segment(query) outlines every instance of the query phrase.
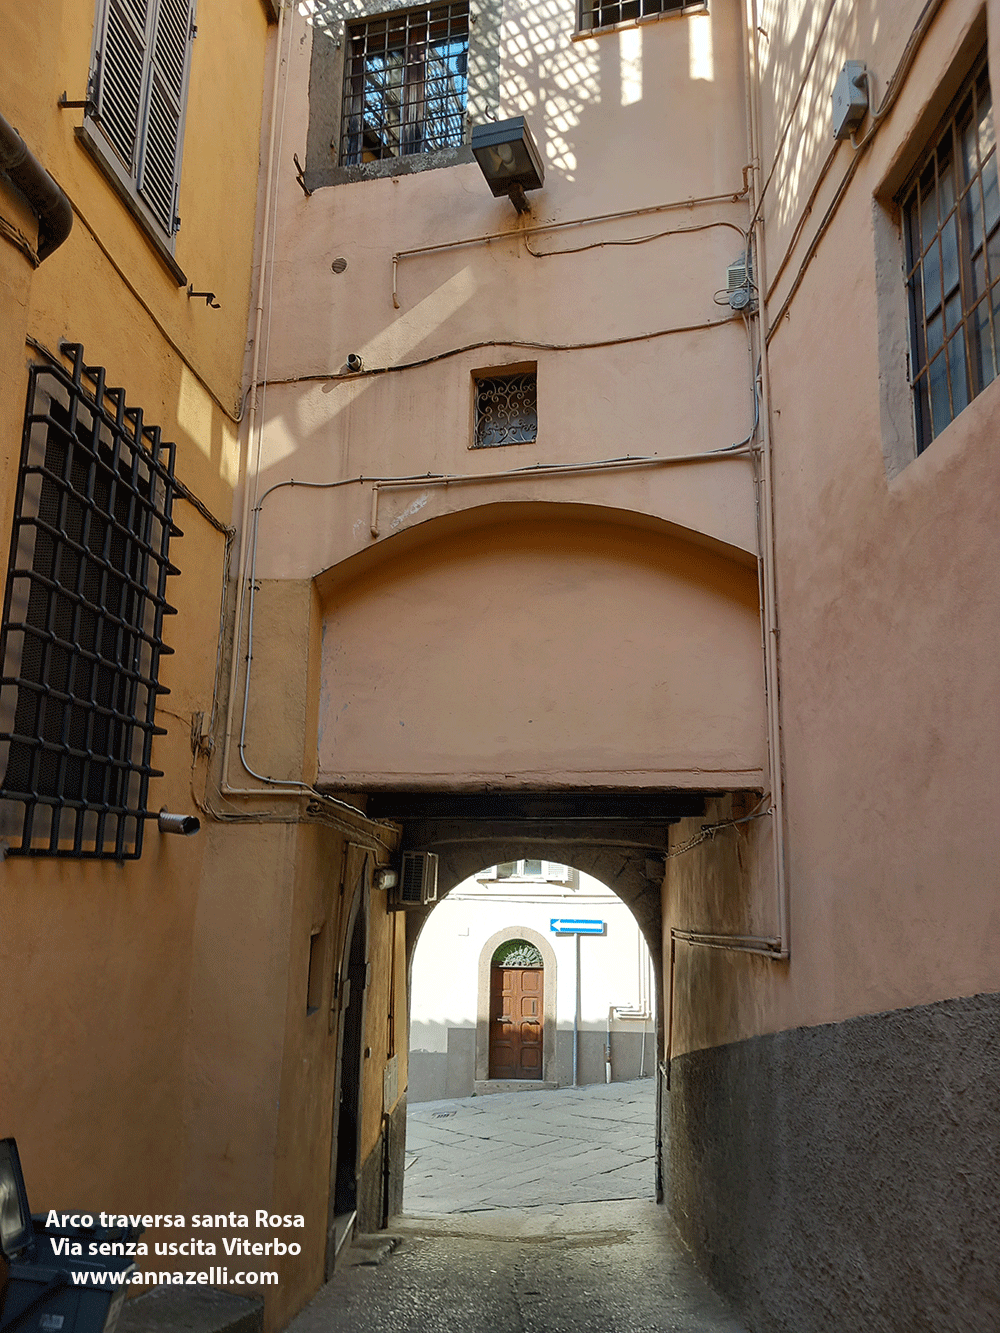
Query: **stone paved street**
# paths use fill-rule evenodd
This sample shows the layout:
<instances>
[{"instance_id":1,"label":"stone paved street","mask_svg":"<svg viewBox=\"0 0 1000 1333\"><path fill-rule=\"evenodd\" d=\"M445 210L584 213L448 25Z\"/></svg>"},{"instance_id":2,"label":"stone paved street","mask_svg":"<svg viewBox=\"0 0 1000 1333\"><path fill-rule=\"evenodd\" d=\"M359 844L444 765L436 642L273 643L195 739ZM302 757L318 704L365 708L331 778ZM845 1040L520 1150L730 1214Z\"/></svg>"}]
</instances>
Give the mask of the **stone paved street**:
<instances>
[{"instance_id":1,"label":"stone paved street","mask_svg":"<svg viewBox=\"0 0 1000 1333\"><path fill-rule=\"evenodd\" d=\"M522 1092L422 1103L408 1110L404 1211L408 1214L433 1215L499 1208L654 1198L655 1080L645 1080L535 1093Z\"/></svg>"},{"instance_id":2,"label":"stone paved street","mask_svg":"<svg viewBox=\"0 0 1000 1333\"><path fill-rule=\"evenodd\" d=\"M408 1156L403 1217L394 1219L390 1232L357 1239L332 1280L289 1327L289 1333L745 1333L744 1327L702 1281L663 1209L653 1201L654 1083L642 1082L421 1104L408 1113Z\"/></svg>"}]
</instances>

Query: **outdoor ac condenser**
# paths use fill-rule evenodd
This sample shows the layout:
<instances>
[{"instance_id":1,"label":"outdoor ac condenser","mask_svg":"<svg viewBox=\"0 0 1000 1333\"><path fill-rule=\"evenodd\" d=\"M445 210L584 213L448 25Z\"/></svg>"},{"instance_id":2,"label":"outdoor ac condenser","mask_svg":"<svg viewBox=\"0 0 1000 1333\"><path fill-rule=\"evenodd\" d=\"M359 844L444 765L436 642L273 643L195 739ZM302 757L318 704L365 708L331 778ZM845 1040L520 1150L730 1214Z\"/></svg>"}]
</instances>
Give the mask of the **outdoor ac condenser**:
<instances>
[{"instance_id":1,"label":"outdoor ac condenser","mask_svg":"<svg viewBox=\"0 0 1000 1333\"><path fill-rule=\"evenodd\" d=\"M438 855L430 852L403 852L399 882L393 893L392 906L398 910L425 906L435 903L437 895Z\"/></svg>"}]
</instances>

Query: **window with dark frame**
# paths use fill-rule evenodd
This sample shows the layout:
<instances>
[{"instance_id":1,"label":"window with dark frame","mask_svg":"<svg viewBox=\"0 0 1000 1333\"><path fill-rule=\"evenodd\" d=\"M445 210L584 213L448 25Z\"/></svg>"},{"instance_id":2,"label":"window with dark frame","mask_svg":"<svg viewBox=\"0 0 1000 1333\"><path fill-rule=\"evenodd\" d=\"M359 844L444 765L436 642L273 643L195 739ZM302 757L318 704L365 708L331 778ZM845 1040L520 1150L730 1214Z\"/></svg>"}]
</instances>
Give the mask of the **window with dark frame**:
<instances>
[{"instance_id":1,"label":"window with dark frame","mask_svg":"<svg viewBox=\"0 0 1000 1333\"><path fill-rule=\"evenodd\" d=\"M150 765L153 735L165 734L154 722L161 654L172 652L162 642L162 616L174 612L165 599L167 577L178 572L169 562L169 539L179 533L172 521L174 445L162 443L159 429L144 426L142 411L126 407L123 390L106 388L104 369L85 367L81 346L68 347L74 367L34 366L31 370L0 641L0 794L5 806L4 832L13 837L7 853L128 859L140 856L150 777L162 775ZM15 829L7 802L22 806Z\"/></svg>"},{"instance_id":2,"label":"window with dark frame","mask_svg":"<svg viewBox=\"0 0 1000 1333\"><path fill-rule=\"evenodd\" d=\"M708 0L579 0L579 31L590 31L667 13L689 10L706 10Z\"/></svg>"},{"instance_id":3,"label":"window with dark frame","mask_svg":"<svg viewBox=\"0 0 1000 1333\"><path fill-rule=\"evenodd\" d=\"M180 177L181 140L191 46L194 35L195 0L98 0L94 56L89 92L96 126L122 163L125 173L157 222L170 237L178 230L177 201Z\"/></svg>"},{"instance_id":4,"label":"window with dark frame","mask_svg":"<svg viewBox=\"0 0 1000 1333\"><path fill-rule=\"evenodd\" d=\"M918 455L995 377L1000 366L1000 214L995 135L985 49L900 197L910 326L910 381L913 389L916 441Z\"/></svg>"},{"instance_id":5,"label":"window with dark frame","mask_svg":"<svg viewBox=\"0 0 1000 1333\"><path fill-rule=\"evenodd\" d=\"M537 435L537 375L535 370L510 374L493 374L475 379L475 426L473 447L482 448L535 442Z\"/></svg>"},{"instance_id":6,"label":"window with dark frame","mask_svg":"<svg viewBox=\"0 0 1000 1333\"><path fill-rule=\"evenodd\" d=\"M468 77L469 18L468 0L401 11L347 25L340 164L347 166L458 147L464 142Z\"/></svg>"}]
</instances>

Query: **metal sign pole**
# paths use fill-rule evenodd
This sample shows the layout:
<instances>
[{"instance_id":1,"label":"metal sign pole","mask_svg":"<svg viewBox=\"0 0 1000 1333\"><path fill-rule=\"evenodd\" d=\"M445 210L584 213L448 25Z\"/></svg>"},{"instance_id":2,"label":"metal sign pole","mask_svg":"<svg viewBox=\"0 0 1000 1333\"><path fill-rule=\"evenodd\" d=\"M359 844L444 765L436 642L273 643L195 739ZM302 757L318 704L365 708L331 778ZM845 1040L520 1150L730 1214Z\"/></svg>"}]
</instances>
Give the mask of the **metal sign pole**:
<instances>
[{"instance_id":1,"label":"metal sign pole","mask_svg":"<svg viewBox=\"0 0 1000 1333\"><path fill-rule=\"evenodd\" d=\"M579 1042L581 1018L581 984L580 939L582 934L595 935L606 935L608 926L604 920L571 918L552 918L550 922L550 929L553 933L562 935L571 934L575 936L575 955L576 965L573 1057L573 1087L579 1087Z\"/></svg>"},{"instance_id":2,"label":"metal sign pole","mask_svg":"<svg viewBox=\"0 0 1000 1333\"><path fill-rule=\"evenodd\" d=\"M576 965L575 988L574 1037L573 1062L573 1086L578 1088L579 1041L581 1006L581 933L575 933L575 955Z\"/></svg>"}]
</instances>

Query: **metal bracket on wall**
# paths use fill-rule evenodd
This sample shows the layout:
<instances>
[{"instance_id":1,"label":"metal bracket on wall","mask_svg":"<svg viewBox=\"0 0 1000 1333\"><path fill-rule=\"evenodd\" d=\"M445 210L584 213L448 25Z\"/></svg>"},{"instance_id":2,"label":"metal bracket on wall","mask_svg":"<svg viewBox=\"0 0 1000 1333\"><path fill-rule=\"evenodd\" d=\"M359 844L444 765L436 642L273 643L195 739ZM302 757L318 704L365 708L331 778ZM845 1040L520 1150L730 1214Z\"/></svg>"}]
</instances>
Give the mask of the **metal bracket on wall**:
<instances>
[{"instance_id":1,"label":"metal bracket on wall","mask_svg":"<svg viewBox=\"0 0 1000 1333\"><path fill-rule=\"evenodd\" d=\"M85 109L89 115L96 113L96 103L89 97L82 100L68 100L66 91L64 90L57 103L59 107L66 109Z\"/></svg>"},{"instance_id":2,"label":"metal bracket on wall","mask_svg":"<svg viewBox=\"0 0 1000 1333\"><path fill-rule=\"evenodd\" d=\"M187 291L187 295L189 299L196 298L204 298L208 307L212 309L221 309L221 304L216 301L215 292L205 291L194 291L193 284L189 284Z\"/></svg>"}]
</instances>

